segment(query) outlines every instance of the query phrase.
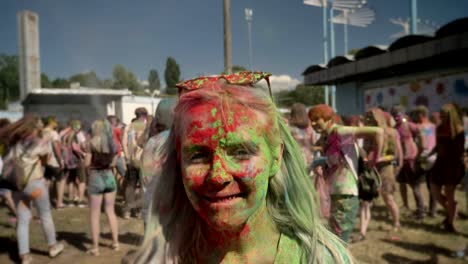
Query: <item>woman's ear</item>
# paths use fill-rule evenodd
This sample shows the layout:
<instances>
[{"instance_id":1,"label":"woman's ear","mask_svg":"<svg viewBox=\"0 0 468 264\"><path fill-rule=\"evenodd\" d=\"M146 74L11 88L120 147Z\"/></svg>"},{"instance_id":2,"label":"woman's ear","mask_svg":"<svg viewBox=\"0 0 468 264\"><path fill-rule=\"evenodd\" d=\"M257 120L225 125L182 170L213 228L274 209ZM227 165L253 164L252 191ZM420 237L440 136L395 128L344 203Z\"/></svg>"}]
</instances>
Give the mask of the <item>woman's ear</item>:
<instances>
[{"instance_id":1,"label":"woman's ear","mask_svg":"<svg viewBox=\"0 0 468 264\"><path fill-rule=\"evenodd\" d=\"M273 150L273 159L270 171L270 177L272 177L276 175L278 173L281 166L282 159L283 155L284 146L282 142L280 145Z\"/></svg>"}]
</instances>

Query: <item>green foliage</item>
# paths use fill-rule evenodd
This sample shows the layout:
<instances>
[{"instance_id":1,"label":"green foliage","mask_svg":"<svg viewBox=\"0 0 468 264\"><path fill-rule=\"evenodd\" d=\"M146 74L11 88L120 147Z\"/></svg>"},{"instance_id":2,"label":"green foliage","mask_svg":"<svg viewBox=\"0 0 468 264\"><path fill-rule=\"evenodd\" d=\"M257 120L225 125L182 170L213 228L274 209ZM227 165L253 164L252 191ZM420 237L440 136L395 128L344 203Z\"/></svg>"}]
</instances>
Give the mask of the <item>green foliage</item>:
<instances>
[{"instance_id":1,"label":"green foliage","mask_svg":"<svg viewBox=\"0 0 468 264\"><path fill-rule=\"evenodd\" d=\"M6 107L9 101L14 101L19 99L20 93L19 83L18 62L18 58L16 55L12 55L0 54L0 108L6 109Z\"/></svg>"},{"instance_id":2,"label":"green foliage","mask_svg":"<svg viewBox=\"0 0 468 264\"><path fill-rule=\"evenodd\" d=\"M354 55L361 49L352 49L348 51L347 55Z\"/></svg>"},{"instance_id":3,"label":"green foliage","mask_svg":"<svg viewBox=\"0 0 468 264\"><path fill-rule=\"evenodd\" d=\"M297 102L302 103L308 106L312 106L318 104L324 103L324 90L322 86L306 86L302 84L297 85L295 90L289 91L282 91L275 93L274 97L279 107L290 107L292 104Z\"/></svg>"},{"instance_id":4,"label":"green foliage","mask_svg":"<svg viewBox=\"0 0 468 264\"><path fill-rule=\"evenodd\" d=\"M119 65L114 66L113 73L113 83L112 88L117 89L123 89L127 88L133 92L138 91L136 90L141 90L141 87L134 73L128 70L122 65L118 64Z\"/></svg>"},{"instance_id":5,"label":"green foliage","mask_svg":"<svg viewBox=\"0 0 468 264\"><path fill-rule=\"evenodd\" d=\"M179 65L177 63L174 58L170 57L168 57L166 63L166 67L164 75L165 80L167 87L167 91L165 92L169 93L170 89L168 88L175 88L175 86L179 81L180 83L180 74L181 74Z\"/></svg>"},{"instance_id":6,"label":"green foliage","mask_svg":"<svg viewBox=\"0 0 468 264\"><path fill-rule=\"evenodd\" d=\"M52 81L52 88L68 88L70 87L70 83L69 80L62 78L57 78Z\"/></svg>"},{"instance_id":7,"label":"green foliage","mask_svg":"<svg viewBox=\"0 0 468 264\"><path fill-rule=\"evenodd\" d=\"M244 71L248 71L247 68L244 67L239 65L235 65L233 66L232 67L232 73L234 73Z\"/></svg>"},{"instance_id":8,"label":"green foliage","mask_svg":"<svg viewBox=\"0 0 468 264\"><path fill-rule=\"evenodd\" d=\"M149 72L148 81L149 85L148 89L152 92L156 90L160 90L161 85L159 77L157 70L153 69L152 68Z\"/></svg>"},{"instance_id":9,"label":"green foliage","mask_svg":"<svg viewBox=\"0 0 468 264\"><path fill-rule=\"evenodd\" d=\"M52 86L52 84L47 75L48 74L42 73L41 76L41 88L51 88Z\"/></svg>"},{"instance_id":10,"label":"green foliage","mask_svg":"<svg viewBox=\"0 0 468 264\"><path fill-rule=\"evenodd\" d=\"M80 86L87 87L99 87L101 86L101 82L97 75L94 71L89 71L91 72L87 72L74 75L69 78L70 82L79 82L80 84Z\"/></svg>"},{"instance_id":11,"label":"green foliage","mask_svg":"<svg viewBox=\"0 0 468 264\"><path fill-rule=\"evenodd\" d=\"M231 72L234 73L235 73L243 71L248 71L248 69L243 66L237 65L233 65L231 68ZM228 74L226 73L228 72L225 71L221 72L221 74Z\"/></svg>"}]
</instances>

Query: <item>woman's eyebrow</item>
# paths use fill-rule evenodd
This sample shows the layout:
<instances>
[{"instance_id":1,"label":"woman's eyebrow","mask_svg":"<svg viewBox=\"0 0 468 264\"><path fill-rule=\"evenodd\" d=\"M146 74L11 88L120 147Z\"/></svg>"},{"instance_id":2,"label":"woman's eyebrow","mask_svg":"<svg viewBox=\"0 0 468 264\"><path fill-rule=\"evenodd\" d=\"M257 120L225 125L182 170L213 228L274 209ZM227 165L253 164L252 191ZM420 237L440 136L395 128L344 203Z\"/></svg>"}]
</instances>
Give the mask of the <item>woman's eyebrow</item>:
<instances>
[{"instance_id":1,"label":"woman's eyebrow","mask_svg":"<svg viewBox=\"0 0 468 264\"><path fill-rule=\"evenodd\" d=\"M192 144L188 144L185 146L183 146L182 151L185 154L189 154L194 153L198 151L202 151L210 149L209 148L208 146Z\"/></svg>"},{"instance_id":2,"label":"woman's eyebrow","mask_svg":"<svg viewBox=\"0 0 468 264\"><path fill-rule=\"evenodd\" d=\"M257 150L258 148L258 144L255 142L251 140L247 140L245 141L229 142L229 140L226 144L225 148L228 150L232 150L242 148L246 148L249 150Z\"/></svg>"}]
</instances>

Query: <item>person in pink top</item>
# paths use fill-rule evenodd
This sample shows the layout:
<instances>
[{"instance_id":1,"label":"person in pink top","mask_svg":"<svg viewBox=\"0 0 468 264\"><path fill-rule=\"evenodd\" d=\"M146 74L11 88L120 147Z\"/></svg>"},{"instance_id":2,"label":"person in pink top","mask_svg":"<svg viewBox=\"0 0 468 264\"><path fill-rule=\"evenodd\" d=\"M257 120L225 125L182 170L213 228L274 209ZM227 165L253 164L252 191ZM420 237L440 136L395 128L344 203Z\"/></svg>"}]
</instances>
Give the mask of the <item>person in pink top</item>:
<instances>
[{"instance_id":1,"label":"person in pink top","mask_svg":"<svg viewBox=\"0 0 468 264\"><path fill-rule=\"evenodd\" d=\"M316 135L311 126L307 113L306 106L301 103L294 103L291 108L291 116L289 122L291 134L301 148L305 163L307 168L311 166L312 160L311 146L315 143L316 139Z\"/></svg>"},{"instance_id":2,"label":"person in pink top","mask_svg":"<svg viewBox=\"0 0 468 264\"><path fill-rule=\"evenodd\" d=\"M396 107L391 111L396 123L395 129L396 128L400 137L403 153L403 164L399 164L399 172L397 172L397 180L400 184L400 191L405 209L409 210L407 191L407 183L411 186L416 203L417 210L416 211L416 218L421 221L424 217L424 200L421 191L421 186L424 179L417 174L415 165L420 153L423 140L418 125L408 120L408 117L403 112L401 107Z\"/></svg>"},{"instance_id":3,"label":"person in pink top","mask_svg":"<svg viewBox=\"0 0 468 264\"><path fill-rule=\"evenodd\" d=\"M422 151L420 159L418 159L418 164L419 171L426 180L426 182L429 194L429 207L428 216L431 217L435 216L436 202L431 192L429 179L428 174L429 171L433 166L437 156L436 155L428 156L436 146L436 125L431 122L430 121L427 107L421 105L417 107L414 111L423 140Z\"/></svg>"}]
</instances>

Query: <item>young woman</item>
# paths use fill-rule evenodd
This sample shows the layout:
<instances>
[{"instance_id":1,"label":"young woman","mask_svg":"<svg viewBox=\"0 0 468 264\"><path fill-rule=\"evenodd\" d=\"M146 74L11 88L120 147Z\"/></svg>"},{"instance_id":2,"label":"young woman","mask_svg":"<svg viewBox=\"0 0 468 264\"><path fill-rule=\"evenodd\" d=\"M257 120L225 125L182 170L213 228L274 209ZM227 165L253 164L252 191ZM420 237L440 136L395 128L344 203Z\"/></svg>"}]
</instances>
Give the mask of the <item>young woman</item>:
<instances>
[{"instance_id":1,"label":"young woman","mask_svg":"<svg viewBox=\"0 0 468 264\"><path fill-rule=\"evenodd\" d=\"M242 72L236 74L197 78L179 84L179 102L176 107L174 121L165 149L166 158L157 182L152 207L152 213L146 229L154 235L147 238L142 250L132 262L137 263L351 263L352 259L340 241L321 224L316 195L307 173L299 149L271 99L259 88L250 87L257 81L266 78L270 74Z\"/></svg>"},{"instance_id":2,"label":"young woman","mask_svg":"<svg viewBox=\"0 0 468 264\"><path fill-rule=\"evenodd\" d=\"M400 187L400 192L402 200L403 200L404 208L409 211L409 207L407 193L407 185L411 186L416 204L416 220L423 220L424 216L424 199L421 192L421 186L425 179L416 173L416 162L422 152L423 138L417 125L409 120L407 116L403 113L403 108L397 106L392 109L392 114L395 120L396 124L395 128L399 134L403 152L403 164L399 164L400 168L397 177Z\"/></svg>"},{"instance_id":3,"label":"young woman","mask_svg":"<svg viewBox=\"0 0 468 264\"><path fill-rule=\"evenodd\" d=\"M324 143L323 151L328 163L327 178L330 188L331 201L330 218L330 227L343 241L347 242L353 230L357 213L359 206L357 174L358 153L356 147L356 140L360 138L366 138L373 143L372 156L368 159L369 166L374 166L379 160L383 144L383 132L381 128L375 127L353 127L338 125L336 115L332 108L327 105L322 104L312 107L309 111L309 116L312 126L317 133L320 133Z\"/></svg>"},{"instance_id":4,"label":"young woman","mask_svg":"<svg viewBox=\"0 0 468 264\"><path fill-rule=\"evenodd\" d=\"M18 246L20 258L23 263L31 263L32 259L29 246L29 225L32 217L31 210L31 202L34 204L38 211L42 226L49 248L49 256L54 257L61 253L64 249L64 245L56 241L56 236L54 223L52 217L48 189L45 182L42 167L42 161L46 160L48 156L52 154L48 142L41 140L39 136L40 131L43 127L43 122L36 116L32 115L28 115L5 128L1 133L1 137L6 138L9 145L9 152L5 159L5 167L3 171L3 176L12 175L10 178L16 178L18 190L14 191L13 196L16 208L18 218L17 229Z\"/></svg>"},{"instance_id":5,"label":"young woman","mask_svg":"<svg viewBox=\"0 0 468 264\"><path fill-rule=\"evenodd\" d=\"M117 153L117 148L114 142L111 124L106 120L96 120L92 126L92 136L89 147L91 152L89 166L89 172L88 189L90 204L90 213L91 233L93 245L87 252L92 255L99 256L100 216L103 198L105 211L111 231L113 241L111 248L117 251L120 249L118 238L118 226L114 208L116 192L117 188L115 178L113 174L112 169Z\"/></svg>"},{"instance_id":6,"label":"young woman","mask_svg":"<svg viewBox=\"0 0 468 264\"><path fill-rule=\"evenodd\" d=\"M366 112L365 125L370 126L376 126L382 128L384 132L384 141L381 156L376 165L382 181L380 193L392 217L393 223L393 231L398 231L400 228L399 213L399 209L394 198L394 194L397 188L394 170L394 163L397 158L399 159L399 164L402 164L402 150L397 131L392 128L387 126L387 122L385 114L380 108L373 108ZM364 201L361 210L361 230L359 238L364 240L371 216L370 212L371 206L371 201ZM364 148L367 152L372 151L373 147L367 139L364 143ZM391 236L391 239L398 239L397 237Z\"/></svg>"},{"instance_id":7,"label":"young woman","mask_svg":"<svg viewBox=\"0 0 468 264\"><path fill-rule=\"evenodd\" d=\"M289 123L291 131L292 136L297 142L301 148L305 163L308 168L311 165L313 157L311 151L311 146L315 145L316 138L315 134L311 126L307 115L307 111L305 105L301 103L294 103L291 108L291 111Z\"/></svg>"},{"instance_id":8,"label":"young woman","mask_svg":"<svg viewBox=\"0 0 468 264\"><path fill-rule=\"evenodd\" d=\"M464 149L464 130L457 110L453 104L445 104L440 111L441 122L436 131L436 146L432 154L437 154L437 158L430 174L430 179L432 192L437 200L446 210L446 217L443 223L445 229L450 232L456 232L453 224L457 213L457 203L455 200L455 187L460 183L464 173L464 165L463 161Z\"/></svg>"}]
</instances>

